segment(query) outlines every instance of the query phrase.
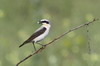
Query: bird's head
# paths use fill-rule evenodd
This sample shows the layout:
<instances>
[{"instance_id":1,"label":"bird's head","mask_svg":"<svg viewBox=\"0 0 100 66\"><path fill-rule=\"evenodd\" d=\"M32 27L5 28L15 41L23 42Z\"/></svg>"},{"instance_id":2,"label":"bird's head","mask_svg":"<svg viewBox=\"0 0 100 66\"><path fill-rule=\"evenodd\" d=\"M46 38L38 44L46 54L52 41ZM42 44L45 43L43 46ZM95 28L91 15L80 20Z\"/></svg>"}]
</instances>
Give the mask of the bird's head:
<instances>
[{"instance_id":1,"label":"bird's head","mask_svg":"<svg viewBox=\"0 0 100 66\"><path fill-rule=\"evenodd\" d=\"M50 24L49 20L45 19L40 20L38 23L41 24Z\"/></svg>"}]
</instances>

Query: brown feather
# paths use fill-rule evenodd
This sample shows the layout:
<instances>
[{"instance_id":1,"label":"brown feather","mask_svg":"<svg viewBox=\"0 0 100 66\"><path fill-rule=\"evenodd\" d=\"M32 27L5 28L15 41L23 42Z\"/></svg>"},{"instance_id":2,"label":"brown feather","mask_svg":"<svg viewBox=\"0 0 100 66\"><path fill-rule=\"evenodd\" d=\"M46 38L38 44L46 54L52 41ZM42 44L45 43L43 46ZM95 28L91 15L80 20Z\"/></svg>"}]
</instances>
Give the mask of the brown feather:
<instances>
[{"instance_id":1,"label":"brown feather","mask_svg":"<svg viewBox=\"0 0 100 66\"><path fill-rule=\"evenodd\" d=\"M24 43L19 46L20 47L28 43L33 42L34 39L42 34L46 31L46 28L44 26L43 28L36 32L31 35L31 37L30 37L24 42L22 42Z\"/></svg>"}]
</instances>

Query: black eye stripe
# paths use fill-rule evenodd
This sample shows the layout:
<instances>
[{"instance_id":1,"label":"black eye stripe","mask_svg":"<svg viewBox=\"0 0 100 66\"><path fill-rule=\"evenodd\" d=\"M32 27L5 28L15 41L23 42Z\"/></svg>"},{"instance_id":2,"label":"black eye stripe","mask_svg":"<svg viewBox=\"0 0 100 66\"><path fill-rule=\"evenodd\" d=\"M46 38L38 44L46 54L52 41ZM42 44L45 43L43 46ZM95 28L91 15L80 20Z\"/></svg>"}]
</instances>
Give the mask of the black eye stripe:
<instances>
[{"instance_id":1,"label":"black eye stripe","mask_svg":"<svg viewBox=\"0 0 100 66\"><path fill-rule=\"evenodd\" d=\"M42 23L46 23L49 24L49 22L47 21L42 21Z\"/></svg>"}]
</instances>

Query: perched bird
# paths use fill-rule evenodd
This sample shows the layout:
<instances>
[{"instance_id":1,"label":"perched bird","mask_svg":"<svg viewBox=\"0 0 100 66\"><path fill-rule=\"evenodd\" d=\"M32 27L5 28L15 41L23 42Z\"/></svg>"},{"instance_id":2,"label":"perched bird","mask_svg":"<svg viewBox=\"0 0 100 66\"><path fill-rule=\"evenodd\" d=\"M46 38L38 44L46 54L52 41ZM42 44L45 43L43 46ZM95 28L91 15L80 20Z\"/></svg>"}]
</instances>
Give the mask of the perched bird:
<instances>
[{"instance_id":1,"label":"perched bird","mask_svg":"<svg viewBox=\"0 0 100 66\"><path fill-rule=\"evenodd\" d=\"M34 32L27 40L22 43L19 47L21 47L26 44L29 43L33 43L34 49L36 50L34 43L35 43L39 44L43 46L43 45L37 42L42 41L40 40L44 39L44 36L45 38L48 34L51 26L49 20L45 19L40 20L38 23L41 24L41 27Z\"/></svg>"}]
</instances>

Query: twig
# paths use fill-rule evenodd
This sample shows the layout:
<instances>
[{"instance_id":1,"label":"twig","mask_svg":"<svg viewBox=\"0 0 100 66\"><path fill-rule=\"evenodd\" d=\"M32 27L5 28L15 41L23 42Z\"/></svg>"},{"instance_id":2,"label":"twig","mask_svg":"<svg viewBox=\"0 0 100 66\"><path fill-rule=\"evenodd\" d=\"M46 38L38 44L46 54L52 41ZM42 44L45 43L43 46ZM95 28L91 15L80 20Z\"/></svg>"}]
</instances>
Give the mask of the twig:
<instances>
[{"instance_id":1,"label":"twig","mask_svg":"<svg viewBox=\"0 0 100 66\"><path fill-rule=\"evenodd\" d=\"M45 47L51 44L57 40L61 38L67 34L82 27L86 26L98 20L99 19L93 19L92 21L88 22L87 22L84 24L82 24L71 29L67 31L61 35L53 39L53 40L46 44L42 47L40 48L36 51L26 57L16 64L16 66L17 66L29 58L36 54L40 52L44 49L47 48Z\"/></svg>"},{"instance_id":2,"label":"twig","mask_svg":"<svg viewBox=\"0 0 100 66\"><path fill-rule=\"evenodd\" d=\"M87 36L86 34L87 38L87 42L88 52L90 55L92 53L91 48L91 42L90 44L91 39L89 35L89 31L90 33L89 29L89 25L87 25L86 28Z\"/></svg>"}]
</instances>

